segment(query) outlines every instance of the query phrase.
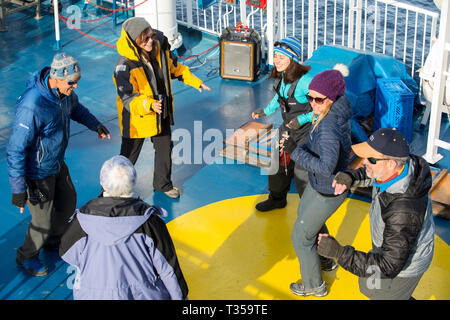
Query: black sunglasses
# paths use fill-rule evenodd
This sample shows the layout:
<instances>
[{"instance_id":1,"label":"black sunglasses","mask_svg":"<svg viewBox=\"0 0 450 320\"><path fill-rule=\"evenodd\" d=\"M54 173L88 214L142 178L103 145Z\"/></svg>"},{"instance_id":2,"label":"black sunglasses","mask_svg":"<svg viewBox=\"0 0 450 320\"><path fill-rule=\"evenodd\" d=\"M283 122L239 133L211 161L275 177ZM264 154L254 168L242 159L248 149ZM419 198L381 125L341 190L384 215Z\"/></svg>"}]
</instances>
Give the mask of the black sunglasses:
<instances>
[{"instance_id":1,"label":"black sunglasses","mask_svg":"<svg viewBox=\"0 0 450 320\"><path fill-rule=\"evenodd\" d=\"M145 40L144 38L144 43L146 43L150 40L148 39L153 39L153 41L156 37L156 33L152 33L150 36L146 36Z\"/></svg>"},{"instance_id":2,"label":"black sunglasses","mask_svg":"<svg viewBox=\"0 0 450 320\"><path fill-rule=\"evenodd\" d=\"M376 164L378 160L379 161L388 160L390 159L387 159L383 158L385 159L377 158L370 157L366 159L372 164Z\"/></svg>"},{"instance_id":3,"label":"black sunglasses","mask_svg":"<svg viewBox=\"0 0 450 320\"><path fill-rule=\"evenodd\" d=\"M274 43L274 47L280 47L290 51L293 51L287 44L277 41Z\"/></svg>"},{"instance_id":4,"label":"black sunglasses","mask_svg":"<svg viewBox=\"0 0 450 320\"><path fill-rule=\"evenodd\" d=\"M78 79L77 81L67 81L67 84L71 86L76 85L78 83Z\"/></svg>"},{"instance_id":5,"label":"black sunglasses","mask_svg":"<svg viewBox=\"0 0 450 320\"><path fill-rule=\"evenodd\" d=\"M311 104L313 101L317 104L321 105L327 98L328 97L321 98L317 97L313 97L308 94L306 94L306 97Z\"/></svg>"}]
</instances>

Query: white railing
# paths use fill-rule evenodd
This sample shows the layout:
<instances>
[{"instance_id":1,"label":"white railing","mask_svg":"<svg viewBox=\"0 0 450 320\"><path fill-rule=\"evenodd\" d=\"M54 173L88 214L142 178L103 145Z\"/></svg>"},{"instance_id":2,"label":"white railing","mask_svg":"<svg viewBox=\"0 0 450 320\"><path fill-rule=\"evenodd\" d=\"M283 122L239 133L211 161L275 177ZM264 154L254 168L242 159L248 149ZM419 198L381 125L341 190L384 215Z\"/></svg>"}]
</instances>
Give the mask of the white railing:
<instances>
[{"instance_id":1,"label":"white railing","mask_svg":"<svg viewBox=\"0 0 450 320\"><path fill-rule=\"evenodd\" d=\"M274 37L273 36L273 14L268 10L263 10L247 5L245 0L240 1L240 4L236 6L223 2L219 2L204 10L198 8L197 4L197 0L176 0L177 14L177 22L182 25L202 31L216 36L220 36L224 28L231 26L235 26L240 22L258 31L262 39L262 46L263 54L271 61L272 50ZM273 0L269 0L268 7L273 6Z\"/></svg>"},{"instance_id":2,"label":"white railing","mask_svg":"<svg viewBox=\"0 0 450 320\"><path fill-rule=\"evenodd\" d=\"M430 118L430 122L428 132L427 149L425 154L423 157L429 162L433 164L437 162L443 158L443 155L438 152L439 147L450 151L450 142L441 139L440 135L442 115L442 112L448 112L450 107L447 102L450 89L450 70L448 61L450 52L450 0L443 0L441 3L441 13L442 15L438 41L441 48L436 57L436 61L437 67L434 79L434 88L432 97ZM444 96L446 93L446 98L444 101Z\"/></svg>"},{"instance_id":3,"label":"white railing","mask_svg":"<svg viewBox=\"0 0 450 320\"><path fill-rule=\"evenodd\" d=\"M304 54L310 57L313 51L322 45L331 44L373 52L387 54L405 63L411 76L415 77L415 71L424 64L425 59L436 36L437 24L439 17L439 13L428 10L397 1L389 0L280 0L280 2L289 3L288 8L295 8L291 10L285 10L281 13L284 21L297 21L289 25L285 25L281 28L280 36L291 35L298 35L304 42ZM289 19L290 14L297 18ZM283 10L287 6L280 5Z\"/></svg>"},{"instance_id":4,"label":"white railing","mask_svg":"<svg viewBox=\"0 0 450 320\"><path fill-rule=\"evenodd\" d=\"M223 28L236 25L240 21L258 31L261 35L269 64L272 64L272 45L273 41L289 35L297 36L302 43L304 60L311 56L314 50L325 44L341 45L347 47L390 55L405 63L411 76L415 77L415 72L423 65L432 43L436 36L439 13L428 10L397 1L389 0L268 0L268 9L262 10L246 5L246 1L242 0L239 5L235 6L222 2L217 3L205 10L197 9L197 0L177 0L177 23L219 36Z\"/></svg>"}]
</instances>

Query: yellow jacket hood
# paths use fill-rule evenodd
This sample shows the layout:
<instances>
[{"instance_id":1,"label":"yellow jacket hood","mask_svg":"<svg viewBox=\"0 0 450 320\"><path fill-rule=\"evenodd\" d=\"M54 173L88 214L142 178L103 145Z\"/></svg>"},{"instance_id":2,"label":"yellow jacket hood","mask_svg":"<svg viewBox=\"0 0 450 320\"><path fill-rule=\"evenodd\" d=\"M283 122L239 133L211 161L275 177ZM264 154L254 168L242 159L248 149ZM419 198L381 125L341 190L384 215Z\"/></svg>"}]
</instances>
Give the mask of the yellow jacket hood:
<instances>
[{"instance_id":1,"label":"yellow jacket hood","mask_svg":"<svg viewBox=\"0 0 450 320\"><path fill-rule=\"evenodd\" d=\"M118 53L122 56L134 61L139 61L139 55L138 50L135 43L134 42L129 36L126 31L122 28L121 33L121 35L116 44Z\"/></svg>"}]
</instances>

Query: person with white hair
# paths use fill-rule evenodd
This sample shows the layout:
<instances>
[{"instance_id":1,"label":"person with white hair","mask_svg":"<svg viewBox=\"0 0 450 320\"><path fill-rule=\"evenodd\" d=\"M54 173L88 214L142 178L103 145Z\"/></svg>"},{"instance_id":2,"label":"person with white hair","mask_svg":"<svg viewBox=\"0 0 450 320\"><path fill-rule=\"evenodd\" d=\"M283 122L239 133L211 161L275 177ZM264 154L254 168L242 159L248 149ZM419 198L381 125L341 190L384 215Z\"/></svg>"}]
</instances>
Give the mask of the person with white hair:
<instances>
[{"instance_id":1,"label":"person with white hair","mask_svg":"<svg viewBox=\"0 0 450 320\"><path fill-rule=\"evenodd\" d=\"M187 299L188 287L181 270L173 243L162 216L167 216L166 210L148 204L132 193L137 179L135 167L126 157L118 155L106 161L100 170L100 183L103 188L103 196L93 199L76 211L67 231L62 238L60 249L60 255L63 260L76 267L77 271L73 289L74 300L164 300Z\"/></svg>"}]
</instances>

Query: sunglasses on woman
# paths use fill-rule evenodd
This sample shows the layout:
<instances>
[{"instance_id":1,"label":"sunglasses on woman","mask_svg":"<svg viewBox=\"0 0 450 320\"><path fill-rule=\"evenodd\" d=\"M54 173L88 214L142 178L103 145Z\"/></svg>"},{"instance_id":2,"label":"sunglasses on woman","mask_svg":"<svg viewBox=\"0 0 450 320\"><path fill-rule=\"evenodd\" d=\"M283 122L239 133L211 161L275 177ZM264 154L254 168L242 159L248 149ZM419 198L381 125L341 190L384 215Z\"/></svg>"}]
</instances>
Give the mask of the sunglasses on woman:
<instances>
[{"instance_id":1,"label":"sunglasses on woman","mask_svg":"<svg viewBox=\"0 0 450 320\"><path fill-rule=\"evenodd\" d=\"M318 97L313 97L308 94L307 93L306 97L311 104L313 101L317 104L321 105L327 98L327 97L322 98Z\"/></svg>"},{"instance_id":2,"label":"sunglasses on woman","mask_svg":"<svg viewBox=\"0 0 450 320\"><path fill-rule=\"evenodd\" d=\"M278 41L274 43L274 47L280 47L284 49L288 50L292 52L293 51L289 46L284 43Z\"/></svg>"},{"instance_id":3,"label":"sunglasses on woman","mask_svg":"<svg viewBox=\"0 0 450 320\"><path fill-rule=\"evenodd\" d=\"M144 39L144 43L146 43L151 39L155 40L154 39L156 35L156 33L152 33L151 35L145 37L147 38Z\"/></svg>"},{"instance_id":4,"label":"sunglasses on woman","mask_svg":"<svg viewBox=\"0 0 450 320\"><path fill-rule=\"evenodd\" d=\"M370 157L366 159L370 162L368 163L375 164L378 162L376 161L388 160L390 159L386 159L376 158Z\"/></svg>"}]
</instances>

